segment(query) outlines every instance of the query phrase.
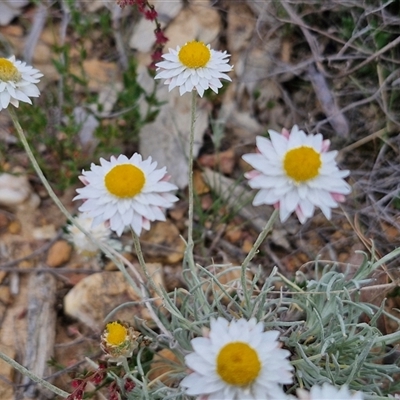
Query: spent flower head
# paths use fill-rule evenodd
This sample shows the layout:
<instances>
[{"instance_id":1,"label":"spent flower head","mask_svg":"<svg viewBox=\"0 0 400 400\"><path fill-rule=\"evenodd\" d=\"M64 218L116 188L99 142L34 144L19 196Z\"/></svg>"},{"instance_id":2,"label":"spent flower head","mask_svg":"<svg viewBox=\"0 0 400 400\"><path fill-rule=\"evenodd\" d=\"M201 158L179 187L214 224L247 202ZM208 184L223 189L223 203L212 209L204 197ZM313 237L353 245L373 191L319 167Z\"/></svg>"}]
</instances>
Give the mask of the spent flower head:
<instances>
[{"instance_id":1,"label":"spent flower head","mask_svg":"<svg viewBox=\"0 0 400 400\"><path fill-rule=\"evenodd\" d=\"M278 339L279 331L271 331L263 332L264 327L261 322L257 323L255 317L249 320L241 319L230 322L223 318L211 319L210 331L207 336L195 338L191 342L194 352L185 357L186 365L193 371L181 381L180 385L185 388L187 394L199 396L203 399L255 399L272 399L285 397L281 385L292 383L292 367L287 358L290 354L288 350L283 350Z\"/></svg>"},{"instance_id":2,"label":"spent flower head","mask_svg":"<svg viewBox=\"0 0 400 400\"><path fill-rule=\"evenodd\" d=\"M165 79L165 84L169 84L169 91L179 86L180 96L195 89L202 98L205 90L211 88L216 94L222 86L220 79L232 80L225 72L231 71L233 67L228 64L229 60L229 55L226 51L222 52L211 49L210 45L206 45L200 41L187 42L183 47L178 46L176 50L170 48L168 53L163 55L164 60L156 64L158 72L154 79Z\"/></svg>"},{"instance_id":3,"label":"spent flower head","mask_svg":"<svg viewBox=\"0 0 400 400\"><path fill-rule=\"evenodd\" d=\"M343 386L339 389L325 382L322 386L314 385L309 392L308 392L303 389L297 389L297 395L300 400L363 400L363 392L357 392L351 393L346 385Z\"/></svg>"},{"instance_id":4,"label":"spent flower head","mask_svg":"<svg viewBox=\"0 0 400 400\"><path fill-rule=\"evenodd\" d=\"M114 321L107 324L105 329L101 337L101 349L110 357L110 361L119 362L123 358L131 357L132 353L138 346L138 339L141 333L136 331L126 323Z\"/></svg>"},{"instance_id":5,"label":"spent flower head","mask_svg":"<svg viewBox=\"0 0 400 400\"><path fill-rule=\"evenodd\" d=\"M71 242L78 253L84 256L88 257L92 257L96 255L99 251L98 246L91 241L84 233L73 224L69 224L67 227L67 239ZM108 242L112 231L110 229L104 222L93 227L93 218L88 217L87 214L79 213L79 215L73 219L87 231L91 233L95 239L100 242Z\"/></svg>"},{"instance_id":6,"label":"spent flower head","mask_svg":"<svg viewBox=\"0 0 400 400\"><path fill-rule=\"evenodd\" d=\"M253 201L254 205L268 204L279 207L281 222L286 221L292 212L296 212L301 223L303 223L314 214L315 207L319 207L327 218L331 219L331 208L337 207L339 202L345 201L344 195L349 194L352 190L343 178L349 175L349 170L339 170L335 161L337 151L328 151L330 144L330 140L323 140L322 134L307 135L295 125L290 132L283 128L282 134L269 129L270 139L258 136L256 140L259 153L243 155L243 159L256 169L244 175L249 179L250 188L260 189Z\"/></svg>"},{"instance_id":7,"label":"spent flower head","mask_svg":"<svg viewBox=\"0 0 400 400\"><path fill-rule=\"evenodd\" d=\"M150 221L165 220L164 209L171 207L178 198L169 192L177 190L175 185L167 181L166 168L156 169L157 163L152 161L151 157L143 161L140 154L136 153L130 158L125 156L111 157L110 161L100 158L100 165L92 164L90 171L84 171L80 179L87 186L77 190L78 194L73 200L83 199L84 203L79 207L79 211L83 212L93 219L94 226L109 221L110 228L120 236L125 227L131 227L136 234L140 236L142 229L150 229Z\"/></svg>"},{"instance_id":8,"label":"spent flower head","mask_svg":"<svg viewBox=\"0 0 400 400\"><path fill-rule=\"evenodd\" d=\"M40 92L36 85L43 75L40 71L28 65L24 62L19 61L15 59L15 55L8 58L0 58L0 111L7 108L11 104L16 107L18 107L20 101L32 104L30 97L38 97Z\"/></svg>"}]
</instances>

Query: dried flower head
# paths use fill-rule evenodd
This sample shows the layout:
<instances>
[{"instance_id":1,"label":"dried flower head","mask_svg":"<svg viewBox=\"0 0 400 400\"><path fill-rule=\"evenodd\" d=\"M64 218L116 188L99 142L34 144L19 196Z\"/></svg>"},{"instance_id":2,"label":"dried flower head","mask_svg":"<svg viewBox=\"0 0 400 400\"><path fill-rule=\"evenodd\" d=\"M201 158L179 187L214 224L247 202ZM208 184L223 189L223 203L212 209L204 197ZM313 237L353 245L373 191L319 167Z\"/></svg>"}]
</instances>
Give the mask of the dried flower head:
<instances>
[{"instance_id":1,"label":"dried flower head","mask_svg":"<svg viewBox=\"0 0 400 400\"><path fill-rule=\"evenodd\" d=\"M309 392L302 389L298 389L297 393L299 400L363 400L363 392L357 392L351 393L347 386L343 386L339 389L325 382L322 386L314 385Z\"/></svg>"},{"instance_id":2,"label":"dried flower head","mask_svg":"<svg viewBox=\"0 0 400 400\"><path fill-rule=\"evenodd\" d=\"M69 224L67 227L67 239L71 242L78 253L86 257L93 257L99 252L99 248L79 229L73 224ZM98 225L93 227L93 219L89 217L85 214L80 213L77 217L74 218L79 225L92 234L94 238L101 242L106 242L110 239L111 232L110 228L104 223Z\"/></svg>"},{"instance_id":3,"label":"dried flower head","mask_svg":"<svg viewBox=\"0 0 400 400\"><path fill-rule=\"evenodd\" d=\"M104 352L109 355L111 361L119 362L121 358L126 358L131 357L132 353L138 346L138 339L141 333L136 331L127 324L118 321L114 321L107 324L105 329L101 337L101 347Z\"/></svg>"}]
</instances>

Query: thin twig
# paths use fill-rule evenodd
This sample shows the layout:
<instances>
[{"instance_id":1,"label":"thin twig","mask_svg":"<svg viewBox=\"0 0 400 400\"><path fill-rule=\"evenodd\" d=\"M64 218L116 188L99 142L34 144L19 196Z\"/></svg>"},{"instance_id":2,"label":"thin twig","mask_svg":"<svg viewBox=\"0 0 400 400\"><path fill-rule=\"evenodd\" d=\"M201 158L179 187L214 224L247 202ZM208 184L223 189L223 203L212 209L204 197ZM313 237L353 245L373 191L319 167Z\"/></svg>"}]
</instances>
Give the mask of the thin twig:
<instances>
[{"instance_id":1,"label":"thin twig","mask_svg":"<svg viewBox=\"0 0 400 400\"><path fill-rule=\"evenodd\" d=\"M29 377L33 381L39 384L48 389L54 393L66 399L70 394L66 392L51 384L45 380L37 376L32 373L27 369L0 351L0 358L17 370L23 375Z\"/></svg>"},{"instance_id":2,"label":"thin twig","mask_svg":"<svg viewBox=\"0 0 400 400\"><path fill-rule=\"evenodd\" d=\"M335 77L337 78L341 78L352 74L356 71L373 61L374 61L379 58L379 56L396 46L400 43L400 37L399 35L396 39L389 43L378 51L370 56L362 62L353 68L340 74Z\"/></svg>"},{"instance_id":3,"label":"thin twig","mask_svg":"<svg viewBox=\"0 0 400 400\"><path fill-rule=\"evenodd\" d=\"M62 235L62 231L60 230L52 240L33 252L23 257L0 264L0 270L7 271L7 270L14 271L19 270L15 268L8 268L20 263L21 262L31 258L33 258L47 251Z\"/></svg>"}]
</instances>

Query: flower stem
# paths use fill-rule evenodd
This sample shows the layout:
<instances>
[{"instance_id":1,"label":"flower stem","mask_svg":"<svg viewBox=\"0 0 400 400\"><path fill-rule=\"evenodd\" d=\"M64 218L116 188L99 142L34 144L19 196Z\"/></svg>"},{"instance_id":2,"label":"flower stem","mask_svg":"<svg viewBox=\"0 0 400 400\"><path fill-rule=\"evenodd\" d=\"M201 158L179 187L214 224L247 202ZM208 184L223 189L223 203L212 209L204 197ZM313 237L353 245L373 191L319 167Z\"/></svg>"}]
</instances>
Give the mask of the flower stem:
<instances>
[{"instance_id":1,"label":"flower stem","mask_svg":"<svg viewBox=\"0 0 400 400\"><path fill-rule=\"evenodd\" d=\"M266 237L272 229L273 225L277 218L279 213L279 209L275 209L264 228L260 233L252 247L250 251L244 260L241 267L241 283L245 298L247 309L250 310L250 294L247 289L246 272L250 262L254 258L257 253L260 246Z\"/></svg>"},{"instance_id":2,"label":"flower stem","mask_svg":"<svg viewBox=\"0 0 400 400\"><path fill-rule=\"evenodd\" d=\"M149 273L143 254L141 247L140 240L137 234L132 230L132 235L135 249L137 257L138 257L139 264L147 280L152 287L156 294L161 298L163 298L163 295L159 288L156 285L154 281Z\"/></svg>"},{"instance_id":3,"label":"flower stem","mask_svg":"<svg viewBox=\"0 0 400 400\"><path fill-rule=\"evenodd\" d=\"M184 268L188 267L189 268L192 281L191 285L198 288L197 291L202 292L200 280L194 259L193 223L194 225L194 198L193 175L194 153L194 135L196 119L196 110L197 90L192 90L191 107L191 120L189 142L188 171L188 194L189 198L188 219L188 237L185 251L184 264Z\"/></svg>"},{"instance_id":4,"label":"flower stem","mask_svg":"<svg viewBox=\"0 0 400 400\"><path fill-rule=\"evenodd\" d=\"M60 396L66 399L70 394L62 390L43 379L37 376L8 356L0 351L0 358L6 362L25 376L29 377L33 381L40 384L47 389Z\"/></svg>"},{"instance_id":5,"label":"flower stem","mask_svg":"<svg viewBox=\"0 0 400 400\"><path fill-rule=\"evenodd\" d=\"M191 120L189 142L188 170L188 194L189 198L188 221L188 236L185 253L185 262L188 267L192 272L192 279L193 277L198 284L199 280L196 273L196 268L193 251L194 251L193 231L194 215L194 195L193 178L194 140L194 134L196 118L196 102L197 98L196 95L197 91L193 90L192 92L191 107Z\"/></svg>"},{"instance_id":6,"label":"flower stem","mask_svg":"<svg viewBox=\"0 0 400 400\"><path fill-rule=\"evenodd\" d=\"M196 95L197 91L193 90L192 92L191 107L191 121L189 143L189 157L188 162L189 166L188 179L189 203L188 220L188 248L193 254L193 245L194 247L193 238L193 230L194 200L193 177L193 162L194 154L193 156L194 138L194 133L196 118Z\"/></svg>"}]
</instances>

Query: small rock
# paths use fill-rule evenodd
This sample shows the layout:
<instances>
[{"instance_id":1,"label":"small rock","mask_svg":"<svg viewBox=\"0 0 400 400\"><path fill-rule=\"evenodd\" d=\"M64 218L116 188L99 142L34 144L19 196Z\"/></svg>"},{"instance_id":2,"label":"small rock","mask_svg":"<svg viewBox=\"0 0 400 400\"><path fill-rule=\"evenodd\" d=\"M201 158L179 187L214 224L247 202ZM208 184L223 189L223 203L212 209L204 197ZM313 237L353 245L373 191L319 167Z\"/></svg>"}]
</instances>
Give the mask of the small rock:
<instances>
[{"instance_id":1,"label":"small rock","mask_svg":"<svg viewBox=\"0 0 400 400\"><path fill-rule=\"evenodd\" d=\"M71 258L72 247L69 243L64 240L59 240L53 244L49 250L46 261L46 264L50 267L58 267L67 262Z\"/></svg>"},{"instance_id":2,"label":"small rock","mask_svg":"<svg viewBox=\"0 0 400 400\"><path fill-rule=\"evenodd\" d=\"M135 31L130 39L129 44L131 48L137 51L146 53L151 50L155 42L156 38L154 34L154 23L146 19L142 18L136 25Z\"/></svg>"},{"instance_id":3,"label":"small rock","mask_svg":"<svg viewBox=\"0 0 400 400\"><path fill-rule=\"evenodd\" d=\"M0 27L0 33L5 36L7 37L11 36L21 38L23 38L24 34L24 30L22 26L18 25L10 25L12 24L9 25Z\"/></svg>"},{"instance_id":4,"label":"small rock","mask_svg":"<svg viewBox=\"0 0 400 400\"><path fill-rule=\"evenodd\" d=\"M193 181L194 191L195 191L197 195L202 195L210 192L210 188L209 187L204 180L203 175L202 177L202 172L196 169L193 173Z\"/></svg>"},{"instance_id":5,"label":"small rock","mask_svg":"<svg viewBox=\"0 0 400 400\"><path fill-rule=\"evenodd\" d=\"M178 90L171 91L168 95L167 87L160 85L157 91L157 98L166 101L159 109L157 116L154 121L145 125L140 131L139 137L141 153L144 158L150 156L161 165L166 166L168 172L171 176L171 182L175 184L180 188L186 187L188 183L188 164L189 142L187 139L187 131L191 121L190 92L180 96ZM194 147L193 152L196 157L202 143L204 134L209 125L209 111L205 103L197 107L196 122L194 129Z\"/></svg>"},{"instance_id":6,"label":"small rock","mask_svg":"<svg viewBox=\"0 0 400 400\"><path fill-rule=\"evenodd\" d=\"M19 234L21 231L21 223L17 220L15 220L11 222L8 227L8 232L12 234Z\"/></svg>"},{"instance_id":7,"label":"small rock","mask_svg":"<svg viewBox=\"0 0 400 400\"><path fill-rule=\"evenodd\" d=\"M183 200L181 200L176 203L175 202L174 208L169 210L169 215L174 222L179 231L183 231L187 228L186 227L187 218L186 218L188 210L188 205L187 201Z\"/></svg>"},{"instance_id":8,"label":"small rock","mask_svg":"<svg viewBox=\"0 0 400 400\"><path fill-rule=\"evenodd\" d=\"M33 60L32 58L33 65L37 65L39 63L44 63L52 57L52 50L47 44L38 42L35 47L35 51L33 53Z\"/></svg>"},{"instance_id":9,"label":"small rock","mask_svg":"<svg viewBox=\"0 0 400 400\"><path fill-rule=\"evenodd\" d=\"M116 63L104 61L96 59L85 59L83 63L82 67L80 65L71 65L71 73L75 74L82 79L86 78L88 82L88 89L95 92L100 92L110 81L116 81L118 77L118 67ZM82 74L82 68L83 66L84 73L86 76L85 78Z\"/></svg>"},{"instance_id":10,"label":"small rock","mask_svg":"<svg viewBox=\"0 0 400 400\"><path fill-rule=\"evenodd\" d=\"M0 205L11 207L14 207L21 204L27 200L28 200L32 192L32 190L27 177L24 175L14 175L7 173L2 173L0 176Z\"/></svg>"},{"instance_id":11,"label":"small rock","mask_svg":"<svg viewBox=\"0 0 400 400\"><path fill-rule=\"evenodd\" d=\"M28 0L21 0L17 1L13 0L3 0L0 4L0 25L8 25L14 18L22 13L22 7L26 6L29 2Z\"/></svg>"},{"instance_id":12,"label":"small rock","mask_svg":"<svg viewBox=\"0 0 400 400\"><path fill-rule=\"evenodd\" d=\"M146 307L142 302L141 294L135 292L133 288L127 281L123 273L119 271L107 271L87 276L74 286L67 294L64 299L64 313L78 320L96 331L101 331L104 327L105 319L111 311L122 304L129 302L131 305L122 308L117 312L112 314L112 320L117 320L125 321L135 327L135 316L140 319L144 319L151 325L151 319L148 311ZM158 285L161 281L162 277L155 277L161 273L162 266L159 264L147 264L148 271ZM137 301L137 305L132 303Z\"/></svg>"},{"instance_id":13,"label":"small rock","mask_svg":"<svg viewBox=\"0 0 400 400\"><path fill-rule=\"evenodd\" d=\"M33 229L33 238L37 240L50 240L55 237L57 233L56 230L55 226L52 224L48 224L43 226L39 227Z\"/></svg>"},{"instance_id":14,"label":"small rock","mask_svg":"<svg viewBox=\"0 0 400 400\"><path fill-rule=\"evenodd\" d=\"M0 302L3 304L7 304L5 305L11 304L12 300L10 288L9 286L0 286Z\"/></svg>"},{"instance_id":15,"label":"small rock","mask_svg":"<svg viewBox=\"0 0 400 400\"><path fill-rule=\"evenodd\" d=\"M229 49L233 52L237 52L244 49L248 49L251 41L253 39L255 26L254 25L254 15L245 2L230 2L229 7L230 12L227 13L227 40Z\"/></svg>"},{"instance_id":16,"label":"small rock","mask_svg":"<svg viewBox=\"0 0 400 400\"><path fill-rule=\"evenodd\" d=\"M234 149L230 149L218 153L210 154L205 154L199 157L198 161L201 166L213 169L217 169L219 171L224 174L231 174L235 165L235 154Z\"/></svg>"},{"instance_id":17,"label":"small rock","mask_svg":"<svg viewBox=\"0 0 400 400\"><path fill-rule=\"evenodd\" d=\"M179 13L183 7L184 6L182 1L167 2L164 0L154 0L151 2L154 6L158 13L160 22L167 23L168 23L174 19Z\"/></svg>"},{"instance_id":18,"label":"small rock","mask_svg":"<svg viewBox=\"0 0 400 400\"><path fill-rule=\"evenodd\" d=\"M169 221L162 222L158 222L153 223L149 232L145 232L141 237L143 246L146 254L154 262L159 262L165 264L174 264L179 262L183 259L183 255L185 250L185 245L181 237L178 229L174 224Z\"/></svg>"},{"instance_id":19,"label":"small rock","mask_svg":"<svg viewBox=\"0 0 400 400\"><path fill-rule=\"evenodd\" d=\"M211 6L211 1L198 0L189 2L188 7L184 7L168 26L164 32L169 40L166 47L174 48L178 45L182 46L186 41L196 39L208 44L217 38L221 28L221 19L217 10Z\"/></svg>"},{"instance_id":20,"label":"small rock","mask_svg":"<svg viewBox=\"0 0 400 400\"><path fill-rule=\"evenodd\" d=\"M248 239L245 239L242 246L242 251L248 254L252 248L253 246L253 242Z\"/></svg>"},{"instance_id":21,"label":"small rock","mask_svg":"<svg viewBox=\"0 0 400 400\"><path fill-rule=\"evenodd\" d=\"M227 228L224 237L231 243L238 243L241 239L243 235L243 232L241 228L233 224L229 224Z\"/></svg>"},{"instance_id":22,"label":"small rock","mask_svg":"<svg viewBox=\"0 0 400 400\"><path fill-rule=\"evenodd\" d=\"M179 221L184 220L187 213L188 207L188 206L187 202L181 200L177 202L171 210L169 210L169 214L174 221Z\"/></svg>"}]
</instances>

